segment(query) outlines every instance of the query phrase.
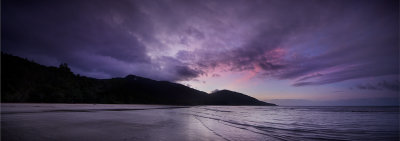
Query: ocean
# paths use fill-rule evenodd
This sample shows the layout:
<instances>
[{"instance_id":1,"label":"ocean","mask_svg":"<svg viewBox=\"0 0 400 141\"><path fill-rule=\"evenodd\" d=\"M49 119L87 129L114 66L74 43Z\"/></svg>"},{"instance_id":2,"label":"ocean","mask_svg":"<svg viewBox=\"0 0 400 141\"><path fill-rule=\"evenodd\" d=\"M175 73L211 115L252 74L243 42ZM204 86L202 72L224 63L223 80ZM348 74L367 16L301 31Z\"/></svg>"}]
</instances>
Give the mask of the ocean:
<instances>
[{"instance_id":1,"label":"ocean","mask_svg":"<svg viewBox=\"0 0 400 141\"><path fill-rule=\"evenodd\" d=\"M190 106L140 105L83 104L1 104L1 137L2 141L15 140L27 140L31 141L40 140L67 140L71 141L96 140L226 140L230 141L239 140L275 140L279 141L291 140L295 141L302 140L327 140L360 141L399 141L399 107L297 107L275 106Z\"/></svg>"},{"instance_id":2,"label":"ocean","mask_svg":"<svg viewBox=\"0 0 400 141\"><path fill-rule=\"evenodd\" d=\"M235 140L235 138L229 138L230 134L235 134L229 132L230 128L236 128L249 133L259 134L261 137L255 138L256 140L266 138L273 140L335 140L352 141L357 140L364 141L368 140L375 141L380 141L399 140L399 107L286 107L282 106L270 107L246 106L242 107L209 106L203 107L193 108L190 113L212 126L217 133L220 132L222 136L227 136L228 140ZM216 122L223 124L225 126L217 127L211 123Z\"/></svg>"}]
</instances>

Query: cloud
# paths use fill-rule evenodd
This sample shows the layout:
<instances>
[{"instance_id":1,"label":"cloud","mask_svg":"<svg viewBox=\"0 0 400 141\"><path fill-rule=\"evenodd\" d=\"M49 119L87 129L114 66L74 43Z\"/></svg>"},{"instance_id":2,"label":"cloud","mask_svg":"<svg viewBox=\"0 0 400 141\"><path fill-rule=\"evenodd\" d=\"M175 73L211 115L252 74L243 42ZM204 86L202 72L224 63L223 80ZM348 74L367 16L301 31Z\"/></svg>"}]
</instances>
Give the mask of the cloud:
<instances>
[{"instance_id":1,"label":"cloud","mask_svg":"<svg viewBox=\"0 0 400 141\"><path fill-rule=\"evenodd\" d=\"M260 77L291 80L294 86L321 85L363 78L386 76L395 76L399 74L398 24L399 25L398 1L366 1L362 3L354 0L346 1L247 1L239 0L229 1L195 0L187 1L175 0L169 1L161 0L147 1L125 0L110 1L104 0L76 0L62 1L41 0L33 2L21 0L4 0L2 4L2 50L20 56L31 58L42 64L52 65L56 63L67 62L74 72L99 78L118 77L133 74L160 80L178 81L183 80L192 80L204 74L214 74L217 68L226 71L246 71L255 72Z\"/></svg>"},{"instance_id":2,"label":"cloud","mask_svg":"<svg viewBox=\"0 0 400 141\"><path fill-rule=\"evenodd\" d=\"M364 90L388 90L398 92L399 90L400 84L398 80L393 81L389 81L383 80L384 81L380 81L374 84L369 83L357 85L356 88Z\"/></svg>"},{"instance_id":3,"label":"cloud","mask_svg":"<svg viewBox=\"0 0 400 141\"><path fill-rule=\"evenodd\" d=\"M246 3L242 11L234 14L245 17L246 24L253 25L252 31L245 36L234 37L228 36L219 38L234 38L238 40L245 38L238 47L228 47L218 44L189 52L179 52L183 59L197 61L197 65L206 69L211 69L222 66L231 71L253 71L260 67L263 71L258 71L260 76L274 77L278 79L289 79L294 81L293 86L321 85L339 82L353 79L397 75L399 71L398 67L399 62L398 38L398 10L393 1L377 2L369 1L365 3L338 3L322 2L290 4L283 2L269 2L263 3ZM236 23L232 23L235 30ZM358 10L353 9L358 6Z\"/></svg>"},{"instance_id":4,"label":"cloud","mask_svg":"<svg viewBox=\"0 0 400 141\"><path fill-rule=\"evenodd\" d=\"M202 71L192 69L186 66L176 66L177 74L179 76L183 78L177 79L178 80L182 80L186 79L186 78L190 80L191 78L195 78L199 76L201 73L202 75Z\"/></svg>"},{"instance_id":5,"label":"cloud","mask_svg":"<svg viewBox=\"0 0 400 141\"><path fill-rule=\"evenodd\" d=\"M31 2L19 0L11 1L6 0L2 5L2 43L3 51L12 53L21 56L26 56L46 65L59 65L54 63L67 62L74 72L99 78L119 77L130 74L145 76L155 79L170 80L170 81L185 80L196 77L198 72L193 70L188 66L177 66L177 64L183 65L178 61L167 63L173 67L166 69L159 69L158 57L152 59L149 55L149 50L154 50L147 43L159 45L159 41L155 37L155 32L153 23L146 13L142 11L136 2L127 0L111 1L94 0L84 1L77 0L65 1L60 1L42 0ZM188 32L194 36L202 37L200 33L193 29Z\"/></svg>"}]
</instances>

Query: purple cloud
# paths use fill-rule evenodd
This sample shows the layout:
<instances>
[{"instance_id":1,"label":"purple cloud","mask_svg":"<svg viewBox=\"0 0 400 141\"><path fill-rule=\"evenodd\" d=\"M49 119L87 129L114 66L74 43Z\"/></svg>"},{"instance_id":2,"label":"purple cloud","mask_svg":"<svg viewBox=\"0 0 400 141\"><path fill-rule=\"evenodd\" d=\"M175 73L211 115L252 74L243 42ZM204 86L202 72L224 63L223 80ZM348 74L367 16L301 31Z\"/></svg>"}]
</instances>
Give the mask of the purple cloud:
<instances>
[{"instance_id":1,"label":"purple cloud","mask_svg":"<svg viewBox=\"0 0 400 141\"><path fill-rule=\"evenodd\" d=\"M246 1L242 0L226 1L197 0L183 1L179 0L167 1L162 0L148 1L123 0L111 1L93 0L81 1L77 0L63 1L42 0L31 2L20 0L4 0L2 4L2 48L5 52L34 59L41 64L52 65L66 61L74 72L99 78L120 77L130 74L134 74L159 80L179 81L184 80L193 80L202 75L213 74L216 68L223 68L227 71L256 71L259 77L268 77L291 80L294 86L321 85L362 78L389 76L397 77L399 73L399 59L398 36L399 24L398 1L393 0L377 1L303 1Z\"/></svg>"}]
</instances>

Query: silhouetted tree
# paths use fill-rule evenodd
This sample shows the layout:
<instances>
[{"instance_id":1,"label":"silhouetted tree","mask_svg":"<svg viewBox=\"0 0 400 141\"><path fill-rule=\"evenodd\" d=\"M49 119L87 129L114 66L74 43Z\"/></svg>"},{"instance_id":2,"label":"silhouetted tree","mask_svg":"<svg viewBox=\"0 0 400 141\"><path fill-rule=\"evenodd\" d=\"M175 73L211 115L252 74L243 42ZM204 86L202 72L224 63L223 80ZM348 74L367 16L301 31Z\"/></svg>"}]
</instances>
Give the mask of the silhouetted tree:
<instances>
[{"instance_id":1,"label":"silhouetted tree","mask_svg":"<svg viewBox=\"0 0 400 141\"><path fill-rule=\"evenodd\" d=\"M69 68L67 63L61 63L59 66L60 70L67 72L71 72L70 68Z\"/></svg>"}]
</instances>

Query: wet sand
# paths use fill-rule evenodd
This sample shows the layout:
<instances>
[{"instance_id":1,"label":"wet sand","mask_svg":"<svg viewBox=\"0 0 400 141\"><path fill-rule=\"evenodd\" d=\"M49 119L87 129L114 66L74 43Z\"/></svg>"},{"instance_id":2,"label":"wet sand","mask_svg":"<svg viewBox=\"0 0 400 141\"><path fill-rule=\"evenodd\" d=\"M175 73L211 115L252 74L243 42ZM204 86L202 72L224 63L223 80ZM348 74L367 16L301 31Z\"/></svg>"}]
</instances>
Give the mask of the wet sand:
<instances>
[{"instance_id":1,"label":"wet sand","mask_svg":"<svg viewBox=\"0 0 400 141\"><path fill-rule=\"evenodd\" d=\"M188 107L180 106L144 105L126 105L86 104L2 104L1 119L2 141L45 141L49 140L68 141L111 140L109 141L142 140L225 140L224 138L214 133L195 117L188 114L183 114L181 110Z\"/></svg>"}]
</instances>

